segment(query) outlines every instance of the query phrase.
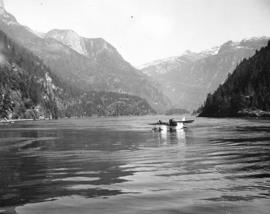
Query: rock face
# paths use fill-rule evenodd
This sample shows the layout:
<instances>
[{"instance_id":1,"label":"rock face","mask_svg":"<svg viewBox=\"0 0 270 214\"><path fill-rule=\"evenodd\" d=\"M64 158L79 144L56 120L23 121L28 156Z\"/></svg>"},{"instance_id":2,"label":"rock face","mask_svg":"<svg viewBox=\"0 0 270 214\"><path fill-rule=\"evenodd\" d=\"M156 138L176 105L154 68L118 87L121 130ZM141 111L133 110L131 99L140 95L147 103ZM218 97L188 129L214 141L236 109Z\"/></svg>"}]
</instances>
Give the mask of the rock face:
<instances>
[{"instance_id":1,"label":"rock face","mask_svg":"<svg viewBox=\"0 0 270 214\"><path fill-rule=\"evenodd\" d=\"M66 45L80 54L87 56L87 53L83 39L75 32L71 30L51 30L53 31L49 31L45 36L45 38L52 38Z\"/></svg>"},{"instance_id":2,"label":"rock face","mask_svg":"<svg viewBox=\"0 0 270 214\"><path fill-rule=\"evenodd\" d=\"M143 66L142 71L151 77L161 85L164 93L168 96L175 107L186 108L184 109L192 110L196 109L203 104L205 98L208 93L214 92L219 85L225 81L229 73L231 73L242 60L253 55L257 49L261 48L267 44L267 38L261 37L263 38L255 38L239 41L241 42L234 42L230 41L222 45L200 53L186 52L181 56L157 61Z\"/></svg>"},{"instance_id":3,"label":"rock face","mask_svg":"<svg viewBox=\"0 0 270 214\"><path fill-rule=\"evenodd\" d=\"M111 54L111 57L115 56L116 57L120 60L124 60L113 46L101 38L97 38L91 39L82 37L72 30L65 30L56 29L49 31L45 36L46 39L54 39L69 47L80 54L85 56L92 60L96 61L98 59L99 55L106 52Z\"/></svg>"},{"instance_id":4,"label":"rock face","mask_svg":"<svg viewBox=\"0 0 270 214\"><path fill-rule=\"evenodd\" d=\"M269 117L270 115L270 42L269 41L267 46L262 48L260 51L256 51L255 55L248 59L244 59L236 68L232 74L228 78L223 85L218 88L213 95L209 94L205 103L201 110L200 116L215 117L229 117L242 116Z\"/></svg>"},{"instance_id":5,"label":"rock face","mask_svg":"<svg viewBox=\"0 0 270 214\"><path fill-rule=\"evenodd\" d=\"M30 29L19 24L13 16L6 12L0 15L0 29L17 42L31 51L36 55L42 59L46 66L50 68L54 74L66 83L73 87L79 88L86 91L106 91L133 95L141 97L146 100L155 110L162 111L170 107L170 101L156 85L152 80L140 71L136 69L123 59L114 47L101 38L93 39L83 38L73 31L67 30L53 30L49 32L43 37L35 33Z\"/></svg>"}]
</instances>

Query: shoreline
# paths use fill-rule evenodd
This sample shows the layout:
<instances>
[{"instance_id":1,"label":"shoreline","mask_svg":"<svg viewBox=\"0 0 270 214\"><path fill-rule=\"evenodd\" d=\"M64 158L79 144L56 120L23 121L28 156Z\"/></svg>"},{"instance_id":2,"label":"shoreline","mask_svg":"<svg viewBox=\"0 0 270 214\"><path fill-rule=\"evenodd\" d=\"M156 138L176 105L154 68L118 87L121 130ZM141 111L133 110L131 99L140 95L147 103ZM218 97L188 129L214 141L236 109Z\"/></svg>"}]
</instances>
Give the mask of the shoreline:
<instances>
[{"instance_id":1,"label":"shoreline","mask_svg":"<svg viewBox=\"0 0 270 214\"><path fill-rule=\"evenodd\" d=\"M244 118L242 119L249 118L267 119L270 119L270 111L265 111L258 109L252 110L248 109L244 109L239 111L235 114L233 115L217 115L211 116L211 114L202 115L200 114L199 113L198 117L202 117L217 118Z\"/></svg>"}]
</instances>

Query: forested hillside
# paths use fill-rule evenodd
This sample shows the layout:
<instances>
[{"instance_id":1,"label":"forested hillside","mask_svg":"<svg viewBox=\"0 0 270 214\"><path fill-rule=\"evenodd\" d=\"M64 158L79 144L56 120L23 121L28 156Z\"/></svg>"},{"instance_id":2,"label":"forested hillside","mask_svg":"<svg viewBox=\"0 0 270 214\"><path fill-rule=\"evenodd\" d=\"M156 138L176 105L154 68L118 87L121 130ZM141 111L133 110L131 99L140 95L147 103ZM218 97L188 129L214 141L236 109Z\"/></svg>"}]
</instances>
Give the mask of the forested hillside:
<instances>
[{"instance_id":1,"label":"forested hillside","mask_svg":"<svg viewBox=\"0 0 270 214\"><path fill-rule=\"evenodd\" d=\"M214 94L209 94L205 103L201 110L200 116L220 117L249 116L270 116L269 112L270 110L270 40L267 46L256 52L256 54L252 57L244 60L238 65L233 74L229 76L225 83L216 90Z\"/></svg>"},{"instance_id":2,"label":"forested hillside","mask_svg":"<svg viewBox=\"0 0 270 214\"><path fill-rule=\"evenodd\" d=\"M57 103L55 95L60 88L57 88L53 80L57 80L53 76L48 68L36 57L30 52L15 43L6 36L6 34L0 31L0 54L1 58L0 71L0 117L2 118L6 117L19 118L30 118L37 117L38 112L42 113L46 117L58 118L57 107Z\"/></svg>"}]
</instances>

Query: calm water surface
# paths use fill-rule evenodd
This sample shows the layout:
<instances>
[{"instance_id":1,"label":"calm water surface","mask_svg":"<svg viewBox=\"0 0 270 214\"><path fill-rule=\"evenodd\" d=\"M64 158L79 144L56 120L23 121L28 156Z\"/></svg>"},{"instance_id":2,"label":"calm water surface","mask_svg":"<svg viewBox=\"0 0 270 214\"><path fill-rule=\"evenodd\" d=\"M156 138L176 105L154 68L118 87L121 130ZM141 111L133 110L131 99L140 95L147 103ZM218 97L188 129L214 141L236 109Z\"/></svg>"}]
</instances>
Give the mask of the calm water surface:
<instances>
[{"instance_id":1,"label":"calm water surface","mask_svg":"<svg viewBox=\"0 0 270 214\"><path fill-rule=\"evenodd\" d=\"M93 214L113 213L120 214L151 214L181 213L185 214L198 213L238 213L270 214L270 120L210 119L199 118L187 128L176 133L153 133L147 123L160 119L160 117L148 117L135 117L87 119L27 122L5 125L0 125L0 213L35 214L39 213L62 214L88 213Z\"/></svg>"}]
</instances>

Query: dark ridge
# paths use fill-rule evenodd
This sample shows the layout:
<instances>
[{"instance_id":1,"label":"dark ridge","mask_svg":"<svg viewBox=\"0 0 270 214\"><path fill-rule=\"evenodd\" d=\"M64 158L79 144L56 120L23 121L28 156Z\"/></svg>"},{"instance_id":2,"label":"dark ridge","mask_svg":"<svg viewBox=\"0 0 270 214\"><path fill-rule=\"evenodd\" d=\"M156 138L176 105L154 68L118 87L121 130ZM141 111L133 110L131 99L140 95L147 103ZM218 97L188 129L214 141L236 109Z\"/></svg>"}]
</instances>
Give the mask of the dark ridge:
<instances>
[{"instance_id":1,"label":"dark ridge","mask_svg":"<svg viewBox=\"0 0 270 214\"><path fill-rule=\"evenodd\" d=\"M267 46L256 52L254 56L244 60L240 63L232 74L228 78L225 83L216 90L214 94L208 94L205 104L201 107L199 116L204 117L237 117L241 116L264 117L269 117L270 113L270 40Z\"/></svg>"}]
</instances>

